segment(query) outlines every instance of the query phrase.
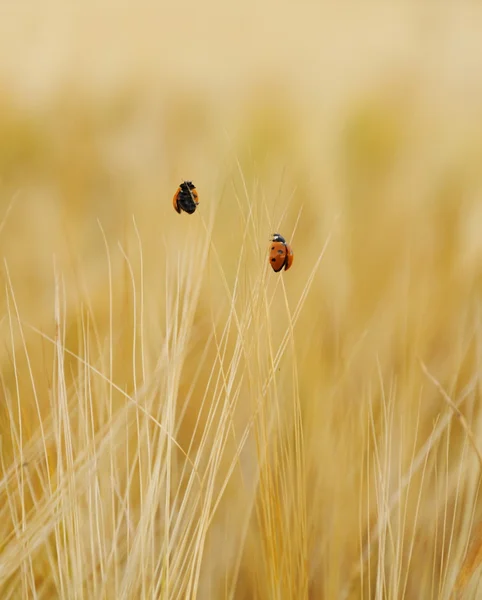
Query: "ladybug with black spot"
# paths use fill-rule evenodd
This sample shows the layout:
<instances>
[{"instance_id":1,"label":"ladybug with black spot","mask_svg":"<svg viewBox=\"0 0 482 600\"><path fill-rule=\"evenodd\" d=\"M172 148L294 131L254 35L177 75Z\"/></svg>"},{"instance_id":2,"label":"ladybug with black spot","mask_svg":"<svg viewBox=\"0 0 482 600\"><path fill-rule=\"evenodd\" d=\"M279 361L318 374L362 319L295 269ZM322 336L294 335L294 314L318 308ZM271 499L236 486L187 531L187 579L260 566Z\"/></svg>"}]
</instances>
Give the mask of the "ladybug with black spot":
<instances>
[{"instance_id":1,"label":"ladybug with black spot","mask_svg":"<svg viewBox=\"0 0 482 600\"><path fill-rule=\"evenodd\" d=\"M174 208L180 215L182 210L183 211L189 214L193 214L199 203L197 189L191 181L183 181L178 188L173 198L173 204Z\"/></svg>"},{"instance_id":2,"label":"ladybug with black spot","mask_svg":"<svg viewBox=\"0 0 482 600\"><path fill-rule=\"evenodd\" d=\"M291 246L286 241L284 237L277 233L272 235L272 243L270 249L269 262L274 271L279 273L283 268L287 270L292 266L294 255Z\"/></svg>"}]
</instances>

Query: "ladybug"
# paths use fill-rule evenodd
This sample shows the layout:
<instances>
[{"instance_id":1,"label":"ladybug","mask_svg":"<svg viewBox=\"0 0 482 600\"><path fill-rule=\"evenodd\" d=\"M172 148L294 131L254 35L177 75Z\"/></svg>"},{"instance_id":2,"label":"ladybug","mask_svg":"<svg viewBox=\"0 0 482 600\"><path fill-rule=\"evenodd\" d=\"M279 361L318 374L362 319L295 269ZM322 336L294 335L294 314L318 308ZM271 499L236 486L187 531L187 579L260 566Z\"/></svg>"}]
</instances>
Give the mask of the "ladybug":
<instances>
[{"instance_id":1,"label":"ladybug","mask_svg":"<svg viewBox=\"0 0 482 600\"><path fill-rule=\"evenodd\" d=\"M194 185L191 181L184 181L179 186L173 198L173 204L174 208L180 215L182 210L189 214L193 214L199 204L197 191Z\"/></svg>"},{"instance_id":2,"label":"ladybug","mask_svg":"<svg viewBox=\"0 0 482 600\"><path fill-rule=\"evenodd\" d=\"M269 260L271 266L276 273L283 269L288 270L292 265L294 256L291 247L286 242L285 238L276 232L272 238L272 244L270 249Z\"/></svg>"}]
</instances>

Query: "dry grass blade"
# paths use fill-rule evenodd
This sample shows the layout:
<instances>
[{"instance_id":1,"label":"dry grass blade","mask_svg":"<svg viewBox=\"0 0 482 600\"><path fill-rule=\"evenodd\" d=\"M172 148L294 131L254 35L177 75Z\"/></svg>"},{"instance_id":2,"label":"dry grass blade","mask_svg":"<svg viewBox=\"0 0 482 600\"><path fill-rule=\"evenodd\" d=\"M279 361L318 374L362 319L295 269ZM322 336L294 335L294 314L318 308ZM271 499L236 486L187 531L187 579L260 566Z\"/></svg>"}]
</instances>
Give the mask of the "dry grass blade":
<instances>
[{"instance_id":1,"label":"dry grass blade","mask_svg":"<svg viewBox=\"0 0 482 600\"><path fill-rule=\"evenodd\" d=\"M473 576L482 563L482 523L479 523L472 533L471 537L471 541L465 557L461 566L454 584L452 595L453 600L462 600L464 593L471 582Z\"/></svg>"},{"instance_id":2,"label":"dry grass blade","mask_svg":"<svg viewBox=\"0 0 482 600\"><path fill-rule=\"evenodd\" d=\"M479 466L482 473L482 455L479 449L473 432L467 422L464 416L458 407L443 388L439 381L431 374L425 364L422 361L421 364L423 371L436 387L439 391L445 401L459 421L463 428L476 455L479 463Z\"/></svg>"},{"instance_id":3,"label":"dry grass blade","mask_svg":"<svg viewBox=\"0 0 482 600\"><path fill-rule=\"evenodd\" d=\"M459 570L453 589L453 599L461 599L466 588L469 584L474 573L482 563L482 524L479 524L472 533L471 538L471 542L463 562ZM438 389L447 404L456 416L463 428L476 455L479 462L480 473L482 473L482 455L479 450L475 436L463 414L443 388L439 381L431 374L425 364L421 362L422 369L426 375Z\"/></svg>"},{"instance_id":4,"label":"dry grass blade","mask_svg":"<svg viewBox=\"0 0 482 600\"><path fill-rule=\"evenodd\" d=\"M452 412L436 421L430 434L411 461L409 469L402 477L398 488L392 495L389 500L387 510L387 516L393 512L399 504L403 494L407 489L415 475L426 465L430 452L448 429L452 420L453 412ZM382 523L377 520L376 526L368 533L368 540L363 547L359 563L351 574L347 584L342 589L340 596L341 600L348 598L357 580L360 576L369 560L372 552L380 537L382 529ZM468 384L458 401L459 406L474 390L478 381L478 375Z\"/></svg>"}]
</instances>

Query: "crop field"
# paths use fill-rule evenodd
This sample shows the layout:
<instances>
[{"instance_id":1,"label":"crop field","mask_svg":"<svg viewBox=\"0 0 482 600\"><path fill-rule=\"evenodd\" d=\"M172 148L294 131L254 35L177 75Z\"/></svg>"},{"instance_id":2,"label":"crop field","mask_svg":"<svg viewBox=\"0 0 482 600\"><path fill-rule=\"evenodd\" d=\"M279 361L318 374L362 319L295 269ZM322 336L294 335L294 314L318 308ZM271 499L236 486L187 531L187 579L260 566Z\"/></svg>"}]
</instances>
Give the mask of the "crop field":
<instances>
[{"instance_id":1,"label":"crop field","mask_svg":"<svg viewBox=\"0 0 482 600\"><path fill-rule=\"evenodd\" d=\"M482 598L482 224L482 6L470 1L377 0L328 2L273 0L152 2L21 0L0 6L0 598L47 600L272 600L461 600ZM268 262L271 235L282 234L295 252L292 268L275 273ZM182 180L193 180L201 201L194 214L174 212L172 198Z\"/></svg>"}]
</instances>

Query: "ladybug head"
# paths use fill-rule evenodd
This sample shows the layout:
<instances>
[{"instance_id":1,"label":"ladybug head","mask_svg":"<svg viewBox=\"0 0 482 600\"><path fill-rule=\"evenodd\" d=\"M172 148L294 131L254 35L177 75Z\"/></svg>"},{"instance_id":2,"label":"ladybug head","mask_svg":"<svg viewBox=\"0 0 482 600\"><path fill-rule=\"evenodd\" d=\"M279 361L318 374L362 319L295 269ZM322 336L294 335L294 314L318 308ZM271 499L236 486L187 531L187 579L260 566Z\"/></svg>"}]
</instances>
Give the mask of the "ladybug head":
<instances>
[{"instance_id":1,"label":"ladybug head","mask_svg":"<svg viewBox=\"0 0 482 600\"><path fill-rule=\"evenodd\" d=\"M196 188L192 182L193 181L187 181L187 180L183 182L180 187L188 190L192 190Z\"/></svg>"},{"instance_id":2,"label":"ladybug head","mask_svg":"<svg viewBox=\"0 0 482 600\"><path fill-rule=\"evenodd\" d=\"M284 237L277 233L274 233L272 237L272 241L275 242L280 242L284 244L286 243L286 241Z\"/></svg>"}]
</instances>

